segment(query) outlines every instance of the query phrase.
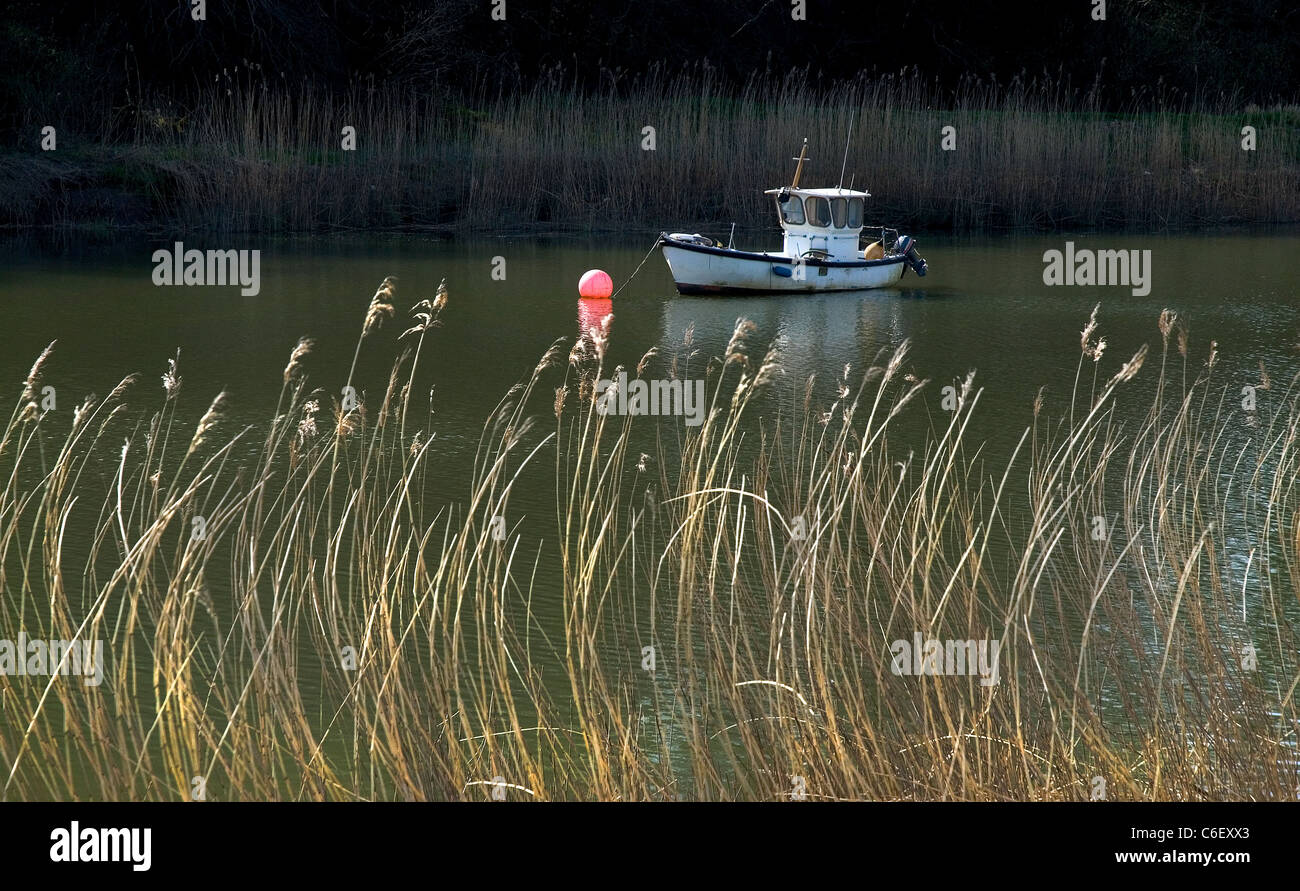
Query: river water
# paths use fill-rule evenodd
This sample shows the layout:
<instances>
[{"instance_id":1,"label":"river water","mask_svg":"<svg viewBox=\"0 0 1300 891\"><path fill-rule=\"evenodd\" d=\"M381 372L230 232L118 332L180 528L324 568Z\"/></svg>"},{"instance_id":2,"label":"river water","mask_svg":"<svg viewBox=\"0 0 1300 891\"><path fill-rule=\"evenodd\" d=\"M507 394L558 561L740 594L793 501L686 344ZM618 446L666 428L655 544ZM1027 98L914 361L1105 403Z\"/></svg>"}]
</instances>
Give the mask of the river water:
<instances>
[{"instance_id":1,"label":"river water","mask_svg":"<svg viewBox=\"0 0 1300 891\"><path fill-rule=\"evenodd\" d=\"M614 311L610 348L613 361L633 365L651 345L675 343L691 323L702 355L720 354L741 315L759 324L759 341L784 336L786 378L799 391L807 374L818 373L828 394L845 363L861 368L906 338L911 341L911 371L939 384L978 370L985 418L1017 431L1038 387L1069 388L1077 364L1079 331L1096 303L1110 357L1126 357L1144 342L1158 342L1156 319L1164 306L1178 311L1203 353L1213 339L1229 373L1257 374L1260 361L1280 380L1300 363L1300 260L1295 232L1216 235L1111 235L983 238L921 237L931 273L922 280L909 273L897 288L873 292L750 298L689 298L676 295L666 266L656 251L628 284L650 243L599 237L443 242L412 237L311 239L204 244L191 239L186 248L258 248L260 252L261 292L243 297L236 287L156 287L152 251L171 247L172 240L50 245L27 239L0 242L6 324L0 374L19 383L44 345L59 340L49 379L68 406L87 392L105 393L128 371L160 375L179 348L189 407L197 417L220 388L229 391L232 417L254 424L274 407L288 353L301 334L317 338L313 369L317 386L346 375L368 299L385 275L397 276L399 317L387 343L363 352L361 382L379 386L366 372L388 367L402 309L447 281L452 300L423 364L437 389L438 435L449 441L476 440L487 411L510 385L526 375L555 338L576 336L583 325ZM1134 297L1131 287L1046 286L1043 252L1064 249L1067 240L1082 248L1151 250L1151 293ZM578 300L577 279L588 268L604 268L623 289L614 304ZM776 247L759 235L737 246Z\"/></svg>"},{"instance_id":2,"label":"river water","mask_svg":"<svg viewBox=\"0 0 1300 891\"><path fill-rule=\"evenodd\" d=\"M1061 415L1079 366L1079 331L1098 302L1099 335L1106 337L1105 376L1146 343L1159 350L1159 312L1168 306L1190 327L1191 368L1200 368L1213 340L1217 345L1221 381L1235 387L1259 384L1261 364L1275 381L1288 382L1300 369L1300 256L1294 231L1163 236L1132 234L985 237L922 236L919 245L931 273L888 290L803 296L689 298L678 296L661 256L647 253L654 236L621 239L599 236L443 241L412 236L307 238L206 244L191 237L185 247L260 250L260 291L244 297L237 287L155 286L153 251L172 246L173 239L85 241L63 244L27 237L0 242L0 297L6 310L0 373L15 397L33 361L48 342L59 341L42 381L55 388L58 410L69 411L88 393L107 394L127 372L144 373L136 399L153 411L162 400L161 376L179 349L183 384L180 417L196 422L218 390L227 392L225 432L264 423L276 406L288 353L302 334L317 338L309 366L313 384L335 392L347 377L367 301L385 275L396 275L398 318L363 346L355 376L358 389L382 393L408 307L446 280L451 300L420 358L420 385L433 388L437 497L464 503L483 422L509 387L526 378L556 338L572 340L611 311L610 362L632 368L653 345L673 349L693 327L693 345L703 357L722 355L739 316L757 324L759 344L781 339L783 373L763 409L798 413L807 377L816 374L813 404L830 405L845 365L864 370L908 340L906 371L940 386L959 383L972 369L983 392L969 437L986 443L985 461L1000 469L1032 417L1032 405L1042 387L1049 413ZM1045 285L1045 251L1065 251L1067 240L1078 249L1150 250L1149 294L1126 286ZM541 518L555 517L554 479L543 471L511 497L512 509ZM621 291L614 301L581 301L576 282L591 267L607 270ZM919 451L936 419L920 410L900 419L890 445L911 438ZM558 605L558 582L537 578L535 610L543 621ZM1138 420L1151 405L1140 386L1119 401L1119 414ZM775 248L775 239L740 235L737 247Z\"/></svg>"},{"instance_id":3,"label":"river water","mask_svg":"<svg viewBox=\"0 0 1300 891\"><path fill-rule=\"evenodd\" d=\"M758 324L760 344L783 336L784 393L796 399L808 374L818 374L817 396L828 403L845 364L862 369L906 339L910 341L909 371L942 387L975 370L982 393L979 432L994 445L1019 437L1038 389L1068 395L1079 358L1079 332L1096 303L1109 360L1128 358L1143 342L1158 346L1157 319L1162 308L1173 308L1190 328L1193 352L1202 358L1215 340L1225 376L1256 384L1262 362L1274 379L1287 380L1300 364L1300 243L1292 232L1217 235L1124 235L969 238L926 236L920 242L931 272L924 280L908 273L898 287L884 291L745 298L680 297L675 293L666 265L655 251L629 283L651 241L598 237L444 242L411 237L306 239L206 245L191 239L187 247L260 249L260 293L243 297L237 287L161 287L153 284L153 250L172 247L172 240L49 245L26 239L0 242L6 327L0 359L0 378L19 384L42 347L58 340L47 379L67 409L88 393L106 394L128 372L144 372L154 385L179 348L187 412L197 420L219 389L228 391L231 422L257 424L274 408L289 352L301 334L317 338L311 369L315 386L346 378L366 304L384 275L397 276L399 319L363 349L357 382L375 391L383 386L407 307L447 280L451 303L421 360L422 374L435 390L436 431L451 460L476 443L487 413L510 386L525 377L555 338L573 338L612 310L611 360L632 367L654 344L672 348L691 324L701 356L721 355L739 316ZM1044 285L1044 251L1064 251L1067 240L1077 248L1150 250L1150 294L1135 296L1132 287ZM622 290L616 302L579 301L576 281L589 268L604 268ZM758 235L737 246L776 247Z\"/></svg>"}]
</instances>

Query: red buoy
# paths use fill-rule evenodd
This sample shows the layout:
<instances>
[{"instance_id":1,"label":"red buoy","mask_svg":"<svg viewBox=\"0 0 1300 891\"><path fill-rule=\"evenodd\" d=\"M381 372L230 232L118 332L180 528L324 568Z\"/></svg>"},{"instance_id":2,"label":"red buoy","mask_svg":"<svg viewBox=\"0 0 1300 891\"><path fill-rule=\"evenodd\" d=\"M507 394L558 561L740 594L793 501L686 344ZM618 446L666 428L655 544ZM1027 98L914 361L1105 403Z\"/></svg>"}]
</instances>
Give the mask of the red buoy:
<instances>
[{"instance_id":1,"label":"red buoy","mask_svg":"<svg viewBox=\"0 0 1300 891\"><path fill-rule=\"evenodd\" d=\"M593 269L585 273L581 278L579 284L579 296L585 298L603 299L611 297L613 291L612 278L601 269Z\"/></svg>"}]
</instances>

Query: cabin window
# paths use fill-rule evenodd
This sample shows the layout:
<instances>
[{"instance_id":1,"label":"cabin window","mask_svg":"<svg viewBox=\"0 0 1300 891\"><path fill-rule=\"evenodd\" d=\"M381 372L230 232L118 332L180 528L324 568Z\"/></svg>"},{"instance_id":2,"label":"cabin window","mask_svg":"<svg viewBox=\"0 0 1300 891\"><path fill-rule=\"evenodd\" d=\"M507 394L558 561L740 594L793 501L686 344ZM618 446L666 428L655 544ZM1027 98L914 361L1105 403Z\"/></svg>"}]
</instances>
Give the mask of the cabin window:
<instances>
[{"instance_id":1,"label":"cabin window","mask_svg":"<svg viewBox=\"0 0 1300 891\"><path fill-rule=\"evenodd\" d=\"M848 205L848 219L847 224L848 228L855 229L861 228L863 224L864 200L859 197L849 198Z\"/></svg>"},{"instance_id":2,"label":"cabin window","mask_svg":"<svg viewBox=\"0 0 1300 891\"><path fill-rule=\"evenodd\" d=\"M831 213L829 204L825 198L818 196L808 196L806 200L806 210L809 222L814 226L827 227L831 225Z\"/></svg>"},{"instance_id":3,"label":"cabin window","mask_svg":"<svg viewBox=\"0 0 1300 891\"><path fill-rule=\"evenodd\" d=\"M845 228L847 220L847 209L848 203L846 198L833 198L830 203L835 228Z\"/></svg>"},{"instance_id":4,"label":"cabin window","mask_svg":"<svg viewBox=\"0 0 1300 891\"><path fill-rule=\"evenodd\" d=\"M777 203L783 223L794 225L802 225L805 221L804 206L801 198L796 195L786 195L784 204L778 197Z\"/></svg>"}]
</instances>

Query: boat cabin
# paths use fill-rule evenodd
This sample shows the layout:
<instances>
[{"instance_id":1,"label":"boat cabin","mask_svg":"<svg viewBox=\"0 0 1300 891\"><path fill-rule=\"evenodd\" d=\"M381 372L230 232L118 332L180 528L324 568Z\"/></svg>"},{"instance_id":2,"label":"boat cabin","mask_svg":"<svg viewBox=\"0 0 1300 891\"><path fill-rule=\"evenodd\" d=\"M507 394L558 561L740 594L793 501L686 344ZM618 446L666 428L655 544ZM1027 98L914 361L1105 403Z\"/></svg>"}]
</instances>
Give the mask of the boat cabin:
<instances>
[{"instance_id":1,"label":"boat cabin","mask_svg":"<svg viewBox=\"0 0 1300 891\"><path fill-rule=\"evenodd\" d=\"M779 218L784 234L784 253L791 258L803 257L843 261L860 260L859 236L864 224L865 200L870 197L870 193L840 188L807 189L794 187L784 187L764 192L774 196Z\"/></svg>"}]
</instances>

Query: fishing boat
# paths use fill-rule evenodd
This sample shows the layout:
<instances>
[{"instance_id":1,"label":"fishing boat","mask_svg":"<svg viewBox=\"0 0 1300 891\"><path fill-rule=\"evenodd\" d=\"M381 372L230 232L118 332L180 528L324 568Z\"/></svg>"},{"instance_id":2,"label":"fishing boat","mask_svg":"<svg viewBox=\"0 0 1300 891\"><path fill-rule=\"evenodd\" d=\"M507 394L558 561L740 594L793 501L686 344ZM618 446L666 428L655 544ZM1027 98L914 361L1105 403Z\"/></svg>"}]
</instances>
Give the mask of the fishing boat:
<instances>
[{"instance_id":1,"label":"fishing boat","mask_svg":"<svg viewBox=\"0 0 1300 891\"><path fill-rule=\"evenodd\" d=\"M781 252L739 250L701 234L660 233L659 244L680 294L743 294L832 291L879 288L896 284L910 268L919 276L927 275L927 262L917 254L915 239L894 229L864 226L864 214L869 192L842 188L804 188L799 185L808 150L805 138L791 185L764 191L773 197L784 238ZM878 233L880 237L863 247L864 232L868 238Z\"/></svg>"}]
</instances>

